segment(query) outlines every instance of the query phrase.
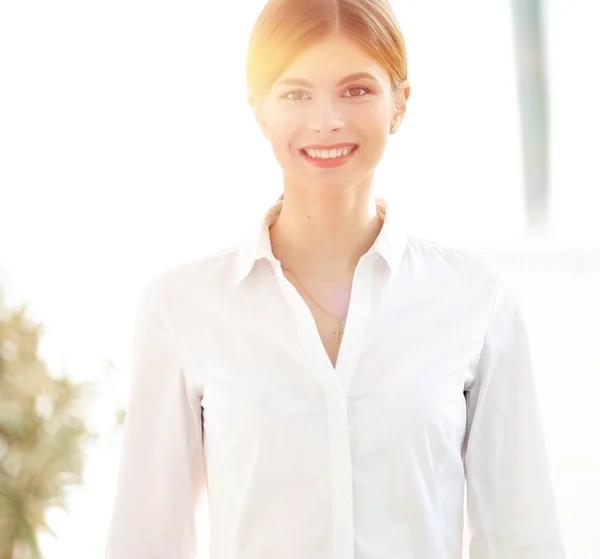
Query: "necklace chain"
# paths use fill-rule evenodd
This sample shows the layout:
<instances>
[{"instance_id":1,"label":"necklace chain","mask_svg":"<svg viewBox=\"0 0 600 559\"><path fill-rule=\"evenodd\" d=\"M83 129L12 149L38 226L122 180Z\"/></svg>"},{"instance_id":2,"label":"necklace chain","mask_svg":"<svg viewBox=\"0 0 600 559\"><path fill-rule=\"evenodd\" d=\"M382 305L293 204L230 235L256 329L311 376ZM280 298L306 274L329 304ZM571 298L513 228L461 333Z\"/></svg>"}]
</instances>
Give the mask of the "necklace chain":
<instances>
[{"instance_id":1,"label":"necklace chain","mask_svg":"<svg viewBox=\"0 0 600 559\"><path fill-rule=\"evenodd\" d=\"M282 265L282 269L288 271L296 280L302 289L315 304L328 316L335 320L337 324L337 328L333 332L336 336L336 342L339 344L341 341L341 337L345 331L341 326L341 322L347 314L347 312L339 318L335 317L325 310L312 296L306 289L302 284L293 271L286 267Z\"/></svg>"}]
</instances>

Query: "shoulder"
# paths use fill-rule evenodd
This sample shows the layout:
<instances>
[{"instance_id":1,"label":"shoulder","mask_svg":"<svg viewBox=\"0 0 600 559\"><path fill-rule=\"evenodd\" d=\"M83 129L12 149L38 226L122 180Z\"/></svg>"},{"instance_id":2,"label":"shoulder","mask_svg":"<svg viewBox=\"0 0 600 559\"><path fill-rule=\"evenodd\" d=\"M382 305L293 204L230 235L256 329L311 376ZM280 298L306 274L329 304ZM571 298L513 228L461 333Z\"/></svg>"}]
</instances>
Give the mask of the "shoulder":
<instances>
[{"instance_id":1,"label":"shoulder","mask_svg":"<svg viewBox=\"0 0 600 559\"><path fill-rule=\"evenodd\" d=\"M504 291L511 285L507 272L500 263L481 253L463 249L437 241L413 235L408 235L403 267L402 280L404 286L409 285L417 300L424 300L440 309L448 308L481 321L482 325L487 324Z\"/></svg>"},{"instance_id":2,"label":"shoulder","mask_svg":"<svg viewBox=\"0 0 600 559\"><path fill-rule=\"evenodd\" d=\"M516 323L520 318L520 298L514 285L511 273L499 262L481 253L465 250L425 238L414 236L408 236L404 265L403 279L412 287L411 294L416 294L416 299L434 307L438 316L442 316L445 309L457 324L476 324L477 340L487 335L502 340L513 330Z\"/></svg>"},{"instance_id":3,"label":"shoulder","mask_svg":"<svg viewBox=\"0 0 600 559\"><path fill-rule=\"evenodd\" d=\"M405 260L410 267L425 274L436 274L447 279L469 279L487 282L495 286L502 271L499 263L481 253L462 249L434 240L414 235L407 235Z\"/></svg>"},{"instance_id":4,"label":"shoulder","mask_svg":"<svg viewBox=\"0 0 600 559\"><path fill-rule=\"evenodd\" d=\"M146 286L146 290L156 290L168 302L189 301L190 297L196 298L209 295L216 289L221 289L230 283L230 279L237 262L238 244L233 244L224 248L202 256L198 258L172 266L157 273L151 277Z\"/></svg>"}]
</instances>

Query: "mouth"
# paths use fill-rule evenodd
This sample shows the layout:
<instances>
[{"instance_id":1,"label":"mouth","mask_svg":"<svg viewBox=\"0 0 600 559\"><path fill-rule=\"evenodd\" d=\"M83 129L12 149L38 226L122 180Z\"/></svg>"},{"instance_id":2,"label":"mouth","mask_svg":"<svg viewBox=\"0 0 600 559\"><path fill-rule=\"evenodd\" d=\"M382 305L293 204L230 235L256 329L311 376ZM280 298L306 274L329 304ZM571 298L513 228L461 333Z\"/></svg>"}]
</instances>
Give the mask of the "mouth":
<instances>
[{"instance_id":1,"label":"mouth","mask_svg":"<svg viewBox=\"0 0 600 559\"><path fill-rule=\"evenodd\" d=\"M299 150L304 159L311 164L318 167L336 167L345 163L354 156L359 146L355 144L341 144L333 146L309 146Z\"/></svg>"}]
</instances>

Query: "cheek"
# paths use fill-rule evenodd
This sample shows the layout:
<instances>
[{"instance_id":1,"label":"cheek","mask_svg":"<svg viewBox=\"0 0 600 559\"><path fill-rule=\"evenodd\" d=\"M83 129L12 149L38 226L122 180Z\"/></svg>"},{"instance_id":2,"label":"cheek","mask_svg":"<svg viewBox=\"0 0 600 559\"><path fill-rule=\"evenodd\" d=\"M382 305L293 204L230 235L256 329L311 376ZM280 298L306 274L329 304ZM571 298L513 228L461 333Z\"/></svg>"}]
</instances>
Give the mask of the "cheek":
<instances>
[{"instance_id":1,"label":"cheek","mask_svg":"<svg viewBox=\"0 0 600 559\"><path fill-rule=\"evenodd\" d=\"M293 155L292 150L293 140L293 136L287 128L279 127L275 129L271 129L270 140L273 153L282 167L288 165Z\"/></svg>"},{"instance_id":2,"label":"cheek","mask_svg":"<svg viewBox=\"0 0 600 559\"><path fill-rule=\"evenodd\" d=\"M383 109L374 105L361 113L360 118L360 122L356 124L361 128L362 133L368 144L367 148L369 152L375 152L378 154L383 150L387 142L389 127L389 114Z\"/></svg>"},{"instance_id":3,"label":"cheek","mask_svg":"<svg viewBox=\"0 0 600 559\"><path fill-rule=\"evenodd\" d=\"M367 121L373 134L384 135L387 131L391 119L390 112L387 107L379 104L370 107L364 116L366 123Z\"/></svg>"},{"instance_id":4,"label":"cheek","mask_svg":"<svg viewBox=\"0 0 600 559\"><path fill-rule=\"evenodd\" d=\"M269 114L268 124L269 138L275 152L279 153L285 150L289 151L289 147L298 132L300 119L294 118L294 114L289 114L289 112L274 111Z\"/></svg>"},{"instance_id":5,"label":"cheek","mask_svg":"<svg viewBox=\"0 0 600 559\"><path fill-rule=\"evenodd\" d=\"M384 104L376 100L371 100L363 103L359 103L349 108L344 116L344 120L351 133L358 133L370 142L381 136L388 126L389 112Z\"/></svg>"}]
</instances>

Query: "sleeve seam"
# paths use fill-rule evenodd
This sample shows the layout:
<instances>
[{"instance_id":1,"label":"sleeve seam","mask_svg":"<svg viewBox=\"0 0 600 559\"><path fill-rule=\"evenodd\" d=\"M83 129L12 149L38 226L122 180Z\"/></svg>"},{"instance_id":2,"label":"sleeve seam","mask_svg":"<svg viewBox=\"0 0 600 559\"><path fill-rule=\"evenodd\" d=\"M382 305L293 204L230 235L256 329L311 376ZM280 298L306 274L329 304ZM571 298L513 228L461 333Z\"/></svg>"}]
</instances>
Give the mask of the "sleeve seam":
<instances>
[{"instance_id":1,"label":"sleeve seam","mask_svg":"<svg viewBox=\"0 0 600 559\"><path fill-rule=\"evenodd\" d=\"M191 407L192 403L190 397L190 387L183 363L183 354L182 350L175 326L175 322L172 315L170 306L161 283L161 277L157 275L155 283L158 293L161 300L161 304L164 305L165 313L167 320L169 331L169 335L171 336L177 359L179 373L182 375L185 387L188 402Z\"/></svg>"},{"instance_id":2,"label":"sleeve seam","mask_svg":"<svg viewBox=\"0 0 600 559\"><path fill-rule=\"evenodd\" d=\"M182 353L176 333L176 331L170 307L163 290L160 276L155 277L156 288L162 304L164 306L168 324L169 333L172 338L174 347L177 355L177 360L180 368L182 368Z\"/></svg>"},{"instance_id":3,"label":"sleeve seam","mask_svg":"<svg viewBox=\"0 0 600 559\"><path fill-rule=\"evenodd\" d=\"M192 414L200 420L202 414L197 414L191 396L191 390L185 370L182 357L183 353L181 349L170 307L163 289L160 274L155 279L156 288L158 292L161 302L164 306L171 338L172 337L174 349L176 353L178 366L178 371L182 378L184 384L186 396L186 401ZM203 434L202 425L195 424L197 438L200 442L201 446L203 442Z\"/></svg>"},{"instance_id":4,"label":"sleeve seam","mask_svg":"<svg viewBox=\"0 0 600 559\"><path fill-rule=\"evenodd\" d=\"M496 276L495 278L496 282L494 294L491 305L490 310L484 331L483 336L484 343L492 321L498 295L499 290L500 276L500 269L498 265L496 265Z\"/></svg>"},{"instance_id":5,"label":"sleeve seam","mask_svg":"<svg viewBox=\"0 0 600 559\"><path fill-rule=\"evenodd\" d=\"M481 361L481 355L482 355L486 340L492 322L499 290L500 276L500 267L495 264L495 287L490 308L489 313L484 326L481 338L481 345L477 357L476 371L470 383L466 388L466 392L470 390L472 386L476 385L479 380L477 373L478 366Z\"/></svg>"}]
</instances>

